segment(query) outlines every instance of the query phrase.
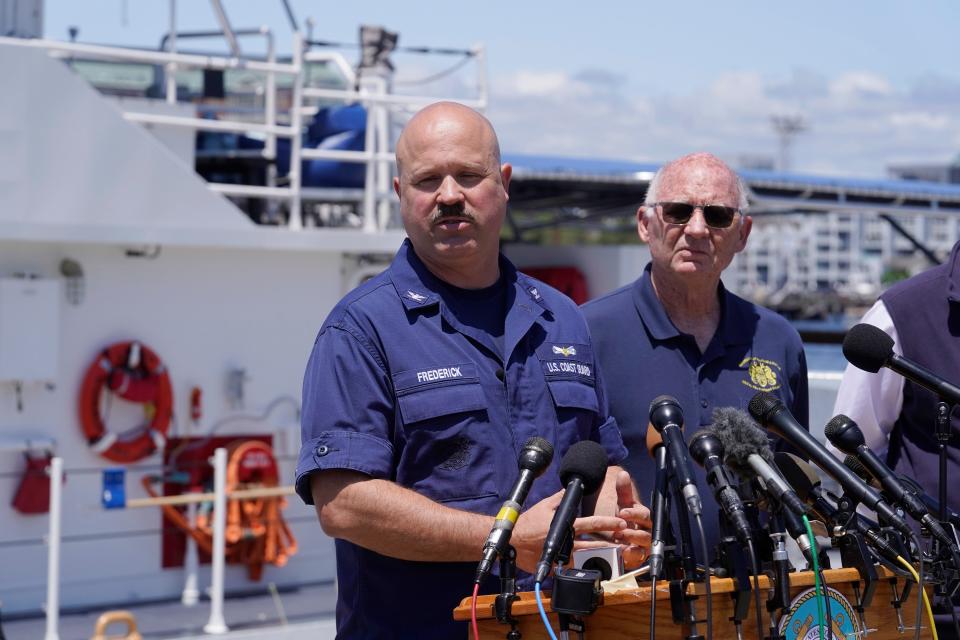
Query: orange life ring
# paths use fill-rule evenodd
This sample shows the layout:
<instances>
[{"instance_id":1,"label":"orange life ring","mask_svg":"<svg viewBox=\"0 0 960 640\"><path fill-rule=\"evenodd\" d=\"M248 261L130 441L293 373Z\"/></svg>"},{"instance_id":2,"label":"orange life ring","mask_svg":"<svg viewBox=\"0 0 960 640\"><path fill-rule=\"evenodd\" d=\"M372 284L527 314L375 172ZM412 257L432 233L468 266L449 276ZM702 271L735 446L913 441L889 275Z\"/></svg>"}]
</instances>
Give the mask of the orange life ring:
<instances>
[{"instance_id":1,"label":"orange life ring","mask_svg":"<svg viewBox=\"0 0 960 640\"><path fill-rule=\"evenodd\" d=\"M115 343L105 348L86 371L79 399L79 416L83 432L92 451L114 462L130 464L164 448L171 419L173 406L172 389L168 372L162 361L151 349L137 341ZM99 409L101 394L105 389L124 399L144 405L149 422L131 438L123 438L107 431Z\"/></svg>"}]
</instances>

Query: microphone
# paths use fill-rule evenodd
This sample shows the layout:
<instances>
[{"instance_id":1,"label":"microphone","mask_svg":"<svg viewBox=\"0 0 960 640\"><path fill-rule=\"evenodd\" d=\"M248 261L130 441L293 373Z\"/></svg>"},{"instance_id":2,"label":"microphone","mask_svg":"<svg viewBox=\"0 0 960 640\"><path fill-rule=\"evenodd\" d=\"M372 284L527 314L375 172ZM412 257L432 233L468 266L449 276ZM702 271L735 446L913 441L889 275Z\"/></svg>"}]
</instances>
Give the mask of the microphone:
<instances>
[{"instance_id":1,"label":"microphone","mask_svg":"<svg viewBox=\"0 0 960 640\"><path fill-rule=\"evenodd\" d=\"M714 490L715 499L729 519L739 540L745 545L752 539L752 531L744 510L744 506L739 494L728 476L728 472L723 463L724 449L722 442L715 434L708 430L702 430L695 435L690 444L689 449L693 458L707 473L707 481Z\"/></svg>"},{"instance_id":2,"label":"microphone","mask_svg":"<svg viewBox=\"0 0 960 640\"><path fill-rule=\"evenodd\" d=\"M681 407L676 399L667 395L661 395L653 400L650 406L649 416L651 425L659 432L665 443L671 459L675 478L689 510L693 515L700 515L702 511L702 505L697 486L689 460L689 455L686 442L683 436L683 416Z\"/></svg>"},{"instance_id":3,"label":"microphone","mask_svg":"<svg viewBox=\"0 0 960 640\"><path fill-rule=\"evenodd\" d=\"M756 476L761 479L767 492L773 496L778 502L799 516L806 514L807 509L796 493L772 464L774 459L766 433L743 411L735 408L721 408L715 410L712 430L722 442L726 452L725 463L744 477Z\"/></svg>"},{"instance_id":4,"label":"microphone","mask_svg":"<svg viewBox=\"0 0 960 640\"><path fill-rule=\"evenodd\" d=\"M779 451L775 456L775 463L803 499L811 505L817 517L826 522L837 524L838 509L827 500L818 475L812 466L794 454ZM868 542L885 558L892 563L899 564L899 552L886 540L872 529L872 524L855 513L853 518L846 525L863 535Z\"/></svg>"},{"instance_id":5,"label":"microphone","mask_svg":"<svg viewBox=\"0 0 960 640\"><path fill-rule=\"evenodd\" d=\"M536 569L535 582L540 583L546 578L550 571L551 566L563 548L578 512L583 495L592 494L602 486L607 468L607 455L603 447L594 441L584 440L573 444L563 458L560 465L559 476L565 487L564 494L551 522L545 541L541 557Z\"/></svg>"},{"instance_id":6,"label":"microphone","mask_svg":"<svg viewBox=\"0 0 960 640\"><path fill-rule=\"evenodd\" d=\"M532 437L525 443L518 460L520 474L507 499L499 510L492 529L483 548L482 557L477 569L475 583L480 583L489 572L496 557L505 552L524 501L535 479L541 475L550 464L553 458L554 449L551 443L540 437Z\"/></svg>"},{"instance_id":7,"label":"microphone","mask_svg":"<svg viewBox=\"0 0 960 640\"><path fill-rule=\"evenodd\" d=\"M765 392L759 392L752 397L749 406L750 414L761 423L807 455L836 480L851 497L876 512L880 518L908 537L913 535L912 529L882 498L880 494L857 477L801 426L777 398Z\"/></svg>"},{"instance_id":8,"label":"microphone","mask_svg":"<svg viewBox=\"0 0 960 640\"><path fill-rule=\"evenodd\" d=\"M902 474L896 474L896 478L923 503L927 510L932 513L939 513L940 507L938 501L924 492L924 488L913 479ZM849 468L866 482L878 489L882 488L879 483L860 462L857 458L848 454L844 459L844 465ZM947 522L960 530L960 514L948 509L947 514Z\"/></svg>"},{"instance_id":9,"label":"microphone","mask_svg":"<svg viewBox=\"0 0 960 640\"><path fill-rule=\"evenodd\" d=\"M853 455L848 454L844 457L843 464L846 466L865 482L878 489L882 488L878 481L874 478L863 464Z\"/></svg>"},{"instance_id":10,"label":"microphone","mask_svg":"<svg viewBox=\"0 0 960 640\"><path fill-rule=\"evenodd\" d=\"M655 475L655 484L652 499L652 528L651 535L652 539L648 562L650 569L650 575L655 578L659 576L664 561L665 543L665 535L664 530L668 520L666 512L666 504L668 487L667 456L667 451L660 435L654 428L647 427L646 443L648 451L655 461L656 470Z\"/></svg>"},{"instance_id":11,"label":"microphone","mask_svg":"<svg viewBox=\"0 0 960 640\"><path fill-rule=\"evenodd\" d=\"M871 450L866 446L863 434L857 423L845 415L841 414L832 418L825 428L825 435L832 444L843 453L854 456L872 476L878 480L885 494L892 500L900 504L909 515L924 525L934 537L949 548L954 546L954 542L940 524L929 512L924 504L897 479L893 471Z\"/></svg>"},{"instance_id":12,"label":"microphone","mask_svg":"<svg viewBox=\"0 0 960 640\"><path fill-rule=\"evenodd\" d=\"M848 331L843 341L842 350L846 359L856 367L867 372L876 373L882 367L886 367L937 395L942 400L954 404L960 404L960 388L919 364L893 352L894 339L880 329L870 324L857 324Z\"/></svg>"}]
</instances>

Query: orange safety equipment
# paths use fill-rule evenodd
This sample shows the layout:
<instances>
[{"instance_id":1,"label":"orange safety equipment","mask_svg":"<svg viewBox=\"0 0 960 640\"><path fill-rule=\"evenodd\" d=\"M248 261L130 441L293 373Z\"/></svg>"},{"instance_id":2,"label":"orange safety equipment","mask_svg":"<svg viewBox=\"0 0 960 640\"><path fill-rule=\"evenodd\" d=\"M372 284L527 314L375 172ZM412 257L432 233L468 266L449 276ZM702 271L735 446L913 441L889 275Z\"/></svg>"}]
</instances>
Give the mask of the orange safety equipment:
<instances>
[{"instance_id":1,"label":"orange safety equipment","mask_svg":"<svg viewBox=\"0 0 960 640\"><path fill-rule=\"evenodd\" d=\"M132 463L164 448L173 410L172 386L166 366L151 349L137 341L115 343L105 348L87 370L82 385L79 400L79 417L83 431L92 451L117 463ZM99 408L101 396L105 390L131 402L143 404L148 423L136 431L134 437L122 437L107 431Z\"/></svg>"},{"instance_id":2,"label":"orange safety equipment","mask_svg":"<svg viewBox=\"0 0 960 640\"><path fill-rule=\"evenodd\" d=\"M297 543L288 525L282 517L281 510L288 505L284 496L227 499L225 538L225 558L230 562L246 564L250 580L259 580L266 562L282 568L297 550ZM245 489L274 488L279 486L278 467L270 444L257 440L239 440L228 447L228 458L226 474L226 493ZM167 519L197 542L199 548L208 554L212 552L213 524L213 511L206 505L198 509L196 526L192 525L177 507L163 504L162 509ZM151 497L158 496L152 485L160 478L146 476L140 481Z\"/></svg>"}]
</instances>

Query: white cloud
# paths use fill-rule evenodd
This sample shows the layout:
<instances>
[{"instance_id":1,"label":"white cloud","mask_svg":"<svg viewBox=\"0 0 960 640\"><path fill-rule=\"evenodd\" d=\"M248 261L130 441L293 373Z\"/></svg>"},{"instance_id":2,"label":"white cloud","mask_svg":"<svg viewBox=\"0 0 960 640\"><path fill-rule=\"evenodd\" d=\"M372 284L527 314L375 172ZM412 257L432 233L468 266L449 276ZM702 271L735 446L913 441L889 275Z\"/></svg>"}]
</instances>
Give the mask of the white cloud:
<instances>
[{"instance_id":1,"label":"white cloud","mask_svg":"<svg viewBox=\"0 0 960 640\"><path fill-rule=\"evenodd\" d=\"M891 125L903 128L936 131L943 131L949 128L950 124L950 119L945 115L941 114L939 115L921 111L914 111L912 112L901 112L890 114L889 118Z\"/></svg>"},{"instance_id":2,"label":"white cloud","mask_svg":"<svg viewBox=\"0 0 960 640\"><path fill-rule=\"evenodd\" d=\"M881 76L867 72L854 72L843 74L830 83L830 92L838 96L851 96L867 94L889 95L893 93L893 89L887 80Z\"/></svg>"},{"instance_id":3,"label":"white cloud","mask_svg":"<svg viewBox=\"0 0 960 640\"><path fill-rule=\"evenodd\" d=\"M646 93L637 95L629 80L638 83L643 77L625 79L594 69L576 73L522 71L492 82L490 117L497 127L505 150L516 152L662 161L696 150L707 150L732 160L744 155L777 156L778 140L770 120L772 115L802 115L810 128L794 139L793 170L878 177L886 175L886 168L894 159L931 162L955 156L960 148L960 113L955 108L960 82L939 77L918 79L914 86L900 87L874 72L850 72L832 78L801 70L785 78L766 78L753 71L733 71L721 75L706 86L694 87L682 93Z\"/></svg>"},{"instance_id":4,"label":"white cloud","mask_svg":"<svg viewBox=\"0 0 960 640\"><path fill-rule=\"evenodd\" d=\"M581 93L577 83L569 78L565 73L557 72L540 73L525 71L519 71L507 80L507 84L516 94L524 96L554 96L560 94Z\"/></svg>"}]
</instances>

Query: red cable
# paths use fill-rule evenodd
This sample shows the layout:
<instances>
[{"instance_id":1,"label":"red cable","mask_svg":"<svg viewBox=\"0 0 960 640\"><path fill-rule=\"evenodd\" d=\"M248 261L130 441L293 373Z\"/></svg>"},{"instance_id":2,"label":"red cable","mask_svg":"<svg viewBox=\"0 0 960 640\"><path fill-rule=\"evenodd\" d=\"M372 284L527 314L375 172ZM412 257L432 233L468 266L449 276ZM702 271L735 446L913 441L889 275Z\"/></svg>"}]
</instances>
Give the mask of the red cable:
<instances>
[{"instance_id":1,"label":"red cable","mask_svg":"<svg viewBox=\"0 0 960 640\"><path fill-rule=\"evenodd\" d=\"M471 622L474 636L474 640L480 640L480 638L477 623L477 602L479 587L479 583L476 583L474 587L471 603Z\"/></svg>"}]
</instances>

